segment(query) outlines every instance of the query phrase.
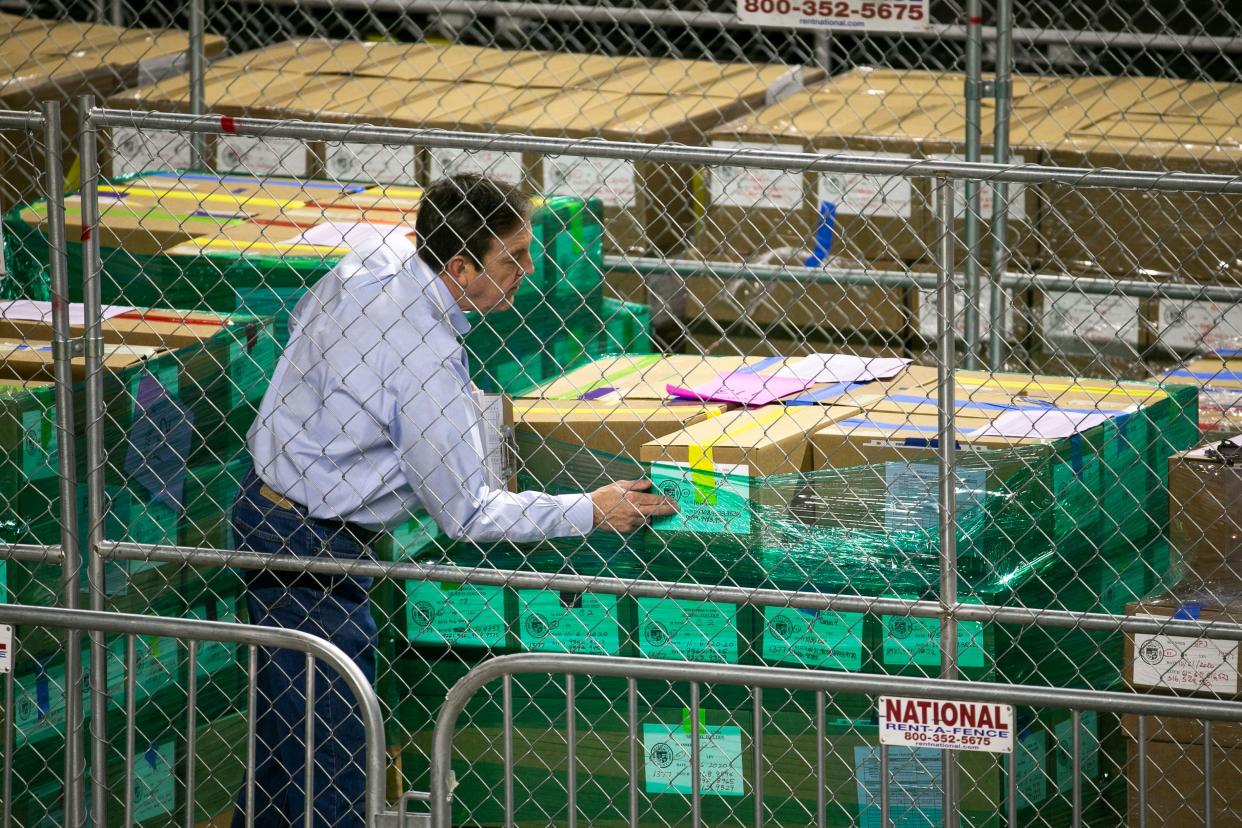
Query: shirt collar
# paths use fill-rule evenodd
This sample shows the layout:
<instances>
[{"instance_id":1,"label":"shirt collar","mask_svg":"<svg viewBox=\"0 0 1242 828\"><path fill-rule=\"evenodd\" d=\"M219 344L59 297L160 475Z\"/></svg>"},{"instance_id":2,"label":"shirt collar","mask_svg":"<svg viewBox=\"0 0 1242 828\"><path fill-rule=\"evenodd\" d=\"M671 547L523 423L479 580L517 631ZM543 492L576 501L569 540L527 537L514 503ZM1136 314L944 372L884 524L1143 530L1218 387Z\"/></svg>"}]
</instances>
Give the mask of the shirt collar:
<instances>
[{"instance_id":1,"label":"shirt collar","mask_svg":"<svg viewBox=\"0 0 1242 828\"><path fill-rule=\"evenodd\" d=\"M444 279L419 257L415 255L414 260L417 264L430 278L438 295L438 299L436 303L444 313L444 316L458 335L465 335L471 328L471 324L446 285Z\"/></svg>"}]
</instances>

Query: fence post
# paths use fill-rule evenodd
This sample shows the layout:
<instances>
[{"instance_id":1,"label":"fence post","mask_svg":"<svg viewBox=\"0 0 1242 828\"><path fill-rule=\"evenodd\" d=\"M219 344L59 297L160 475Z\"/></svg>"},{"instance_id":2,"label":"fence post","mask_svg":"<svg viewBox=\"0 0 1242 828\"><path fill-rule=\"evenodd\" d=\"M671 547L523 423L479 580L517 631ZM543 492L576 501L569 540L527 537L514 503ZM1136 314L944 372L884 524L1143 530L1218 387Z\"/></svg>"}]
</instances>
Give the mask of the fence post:
<instances>
[{"instance_id":1,"label":"fence post","mask_svg":"<svg viewBox=\"0 0 1242 828\"><path fill-rule=\"evenodd\" d=\"M52 349L56 403L56 447L58 462L61 532L60 538L63 554L61 586L62 604L69 609L77 609L80 601L76 473L74 449L74 409L72 393L72 346L69 315L66 233L65 229L60 108L58 102L42 103L48 217L49 267L53 333ZM83 824L84 791L84 754L82 710L81 634L78 630L66 630L66 684L65 817L67 825L76 826Z\"/></svg>"},{"instance_id":2,"label":"fence post","mask_svg":"<svg viewBox=\"0 0 1242 828\"><path fill-rule=\"evenodd\" d=\"M992 371L1002 370L1003 365L1003 338L1005 330L1005 304L1001 284L1008 262L1007 226L1009 207L1009 183L1001 181L992 184L993 195L991 224L992 252L989 275L989 308L990 322L987 363ZM1009 164L1010 115L1012 103L1011 82L1013 59L1013 29L1012 0L997 0L997 45L995 88L995 118L993 148L993 162L1000 164Z\"/></svg>"},{"instance_id":3,"label":"fence post","mask_svg":"<svg viewBox=\"0 0 1242 828\"><path fill-rule=\"evenodd\" d=\"M88 507L88 585L91 610L104 611L104 560L98 550L103 537L104 469L104 422L101 308L98 183L97 129L91 118L94 102L92 95L80 98L81 111L85 113L81 135L80 159L82 188L84 350L86 373L86 424ZM91 631L92 763L92 812L94 825L106 825L107 784L107 657L104 632Z\"/></svg>"},{"instance_id":4,"label":"fence post","mask_svg":"<svg viewBox=\"0 0 1242 828\"><path fill-rule=\"evenodd\" d=\"M978 367L981 295L980 286L980 251L982 247L980 235L981 191L980 181L968 178L964 183L965 209L964 242L965 249L964 276L966 292L965 314L966 366L973 369ZM976 162L981 161L982 105L983 91L982 68L982 19L981 0L967 0L965 99L965 161ZM951 222L947 227L951 235L953 226Z\"/></svg>"},{"instance_id":5,"label":"fence post","mask_svg":"<svg viewBox=\"0 0 1242 828\"><path fill-rule=\"evenodd\" d=\"M189 92L191 113L197 116L205 115L205 0L189 0L189 71L190 85ZM208 169L206 154L206 135L196 132L191 135L191 167L195 169Z\"/></svg>"},{"instance_id":6,"label":"fence post","mask_svg":"<svg viewBox=\"0 0 1242 828\"><path fill-rule=\"evenodd\" d=\"M935 202L938 218L939 245L938 256L939 285L937 314L938 336L938 432L937 449L939 465L938 483L939 518L941 628L940 634L941 678L953 679L957 678L957 621L952 613L957 601L956 520L954 365L955 359L954 291L955 287L953 229L954 184L951 179L941 176L936 179ZM943 756L945 826L956 828L959 797L956 758L952 751Z\"/></svg>"}]
</instances>

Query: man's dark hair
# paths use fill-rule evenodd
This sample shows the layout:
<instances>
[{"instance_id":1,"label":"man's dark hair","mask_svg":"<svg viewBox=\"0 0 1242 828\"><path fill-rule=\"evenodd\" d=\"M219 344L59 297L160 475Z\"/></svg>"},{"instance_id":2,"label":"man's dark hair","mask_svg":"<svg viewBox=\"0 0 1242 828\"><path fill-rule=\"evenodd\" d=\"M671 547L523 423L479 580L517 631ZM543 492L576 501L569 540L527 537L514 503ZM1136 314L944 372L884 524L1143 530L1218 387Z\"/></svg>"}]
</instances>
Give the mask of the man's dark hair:
<instances>
[{"instance_id":1,"label":"man's dark hair","mask_svg":"<svg viewBox=\"0 0 1242 828\"><path fill-rule=\"evenodd\" d=\"M479 266L490 247L492 240L516 232L529 217L530 200L516 187L479 174L461 174L437 180L426 188L420 203L415 225L417 246L422 259L435 271L442 272L448 261L458 255L465 255Z\"/></svg>"}]
</instances>

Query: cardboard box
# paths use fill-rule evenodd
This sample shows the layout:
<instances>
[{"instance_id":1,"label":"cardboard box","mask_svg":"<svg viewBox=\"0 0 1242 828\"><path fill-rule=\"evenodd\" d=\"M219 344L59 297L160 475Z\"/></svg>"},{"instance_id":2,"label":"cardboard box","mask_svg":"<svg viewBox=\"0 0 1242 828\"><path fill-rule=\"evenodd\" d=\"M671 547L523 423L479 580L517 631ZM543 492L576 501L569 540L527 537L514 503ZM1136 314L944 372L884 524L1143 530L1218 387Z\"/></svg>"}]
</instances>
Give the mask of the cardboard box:
<instances>
[{"instance_id":1,"label":"cardboard box","mask_svg":"<svg viewBox=\"0 0 1242 828\"><path fill-rule=\"evenodd\" d=\"M926 460L934 464L937 458L938 418L935 414L915 413L900 411L865 410L852 415L831 417L836 421L813 433L811 440L813 469L844 468L864 465L907 464L915 460ZM964 456L978 451L1001 450L1024 445L1037 445L1044 442L1038 439L998 437L972 437L968 432L985 427L991 421L990 417L967 416L960 413L955 419L958 449Z\"/></svg>"},{"instance_id":2,"label":"cardboard box","mask_svg":"<svg viewBox=\"0 0 1242 828\"><path fill-rule=\"evenodd\" d=\"M1173 817L1180 825L1204 826L1206 762L1201 721L1147 716L1148 739L1143 758L1145 762L1146 822L1140 822L1139 777L1140 759L1136 718L1128 715L1123 721L1127 739L1127 776L1129 826L1158 825ZM1242 810L1242 745L1237 728L1230 723L1216 722L1213 728L1212 746L1211 793L1212 825L1242 826Z\"/></svg>"},{"instance_id":3,"label":"cardboard box","mask_svg":"<svg viewBox=\"0 0 1242 828\"><path fill-rule=\"evenodd\" d=\"M1218 595L1234 595L1242 593L1242 467L1208 457L1204 447L1175 455L1170 459L1168 488L1170 523L1170 543L1175 565L1182 569L1186 589L1199 590Z\"/></svg>"},{"instance_id":4,"label":"cardboard box","mask_svg":"<svg viewBox=\"0 0 1242 828\"><path fill-rule=\"evenodd\" d=\"M90 94L100 101L136 84L150 82L175 71L184 71L187 61L188 36L183 32L154 29L127 29L104 25L24 19L19 27L0 26L0 63L8 68L7 76L0 80L0 108L15 110L38 109L42 101L58 101L61 105L64 145L63 170L70 171L78 155L73 137L77 135L83 114L78 110L79 96ZM6 169L5 182L0 188L0 210L46 195L43 180L44 151L41 135L30 141L0 141L0 168ZM203 43L208 60L225 49L225 39L208 33Z\"/></svg>"},{"instance_id":5,"label":"cardboard box","mask_svg":"<svg viewBox=\"0 0 1242 828\"><path fill-rule=\"evenodd\" d=\"M857 414L859 409L844 407L787 406L775 405L729 412L644 444L639 456L643 462L684 464L709 474L716 468L742 465L750 478L803 472L809 469L808 450L812 436L825 424Z\"/></svg>"},{"instance_id":6,"label":"cardboard box","mask_svg":"<svg viewBox=\"0 0 1242 828\"><path fill-rule=\"evenodd\" d=\"M642 445L705 419L723 414L729 408L724 404L705 404L689 401L681 402L633 401L609 402L574 400L556 400L519 398L513 402L518 429L531 432L545 438L611 455L621 455L637 461Z\"/></svg>"}]
</instances>

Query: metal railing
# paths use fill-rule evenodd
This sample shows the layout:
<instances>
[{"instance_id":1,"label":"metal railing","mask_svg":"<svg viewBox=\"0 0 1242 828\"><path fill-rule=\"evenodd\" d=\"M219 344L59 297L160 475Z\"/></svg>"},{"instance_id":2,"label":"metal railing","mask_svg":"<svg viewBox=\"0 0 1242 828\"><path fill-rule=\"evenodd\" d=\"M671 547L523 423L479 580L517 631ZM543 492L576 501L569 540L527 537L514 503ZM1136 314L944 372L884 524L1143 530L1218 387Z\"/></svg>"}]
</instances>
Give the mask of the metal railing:
<instances>
[{"instance_id":1,"label":"metal railing","mask_svg":"<svg viewBox=\"0 0 1242 828\"><path fill-rule=\"evenodd\" d=\"M385 763L382 713L376 694L360 668L334 644L303 632L273 627L95 611L8 605L0 605L0 624L27 625L64 630L71 636L84 629L102 637L106 633L126 635L126 672L124 686L126 717L125 823L130 825L132 813L136 679L134 636L146 635L187 640L189 651L185 720L188 732L185 774L187 824L191 824L194 800L195 734L197 723L196 646L200 641L245 645L248 649L247 732L247 769L245 779L247 825L254 825L256 712L256 655L258 647L287 649L307 655L306 688L308 708L304 738L306 742L306 824L311 824L312 808L314 725L313 704L317 661L327 665L344 680L359 705L365 735L366 811L367 825L375 825L385 807ZM4 790L11 790L11 755L4 757ZM107 815L106 789L104 801L92 803L93 811ZM12 716L7 717L5 745L11 744ZM6 698L12 700L13 673L8 672ZM66 780L66 794L73 792L73 780ZM10 797L5 797L6 808L11 805ZM102 775L97 765L94 776Z\"/></svg>"},{"instance_id":2,"label":"metal railing","mask_svg":"<svg viewBox=\"0 0 1242 828\"><path fill-rule=\"evenodd\" d=\"M436 722L431 755L431 828L450 828L453 787L452 761L455 724L475 694L492 680L503 679L505 699L510 695L510 681L515 675L566 675L566 722L567 760L572 784L577 748L573 725L576 716L574 676L626 678L629 780L629 825L638 825L638 763L637 680L689 683L689 723L700 722L700 684L751 687L755 704L751 789L756 801L755 826L764 825L761 690L766 689L798 690L816 693L818 710L823 711L825 694L840 693L999 704L1072 710L1072 825L1079 826L1083 819L1081 715L1085 710L1139 716L1137 765L1145 770L1148 760L1145 716L1160 716L1203 720L1205 782L1203 800L1205 824L1212 824L1215 792L1210 781L1213 758L1212 721L1242 722L1242 702L1025 686L886 675L867 675L742 665L719 665L599 656L522 654L500 656L475 666L449 690ZM690 738L690 790L693 828L701 826L700 739ZM820 752L816 765L817 824L823 824L825 780L822 752L825 743L824 716L818 715L815 741ZM880 826L891 825L887 744L880 744ZM1017 827L1017 750L1007 756L1007 824ZM507 791L513 771L511 718L504 721L504 772ZM1140 784L1137 791L1139 813L1147 814L1147 789ZM567 791L571 825L575 820L576 790ZM506 796L506 825L512 822L513 802ZM951 811L946 811L950 824L956 824Z\"/></svg>"}]
</instances>

